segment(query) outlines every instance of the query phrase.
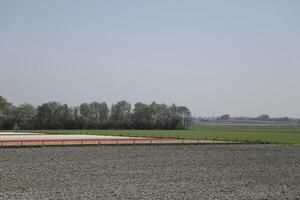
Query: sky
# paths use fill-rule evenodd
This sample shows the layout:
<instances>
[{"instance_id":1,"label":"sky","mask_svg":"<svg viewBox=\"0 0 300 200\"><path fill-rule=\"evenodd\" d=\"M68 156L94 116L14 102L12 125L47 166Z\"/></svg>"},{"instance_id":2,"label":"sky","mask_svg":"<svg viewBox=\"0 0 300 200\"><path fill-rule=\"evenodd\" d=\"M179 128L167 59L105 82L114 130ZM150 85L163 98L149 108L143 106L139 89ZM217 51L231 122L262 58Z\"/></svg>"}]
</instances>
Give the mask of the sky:
<instances>
[{"instance_id":1,"label":"sky","mask_svg":"<svg viewBox=\"0 0 300 200\"><path fill-rule=\"evenodd\" d=\"M183 105L188 106L195 116L216 116L227 113L233 116L256 116L262 114L268 114L274 117L284 116L300 117L300 1L296 0L211 0L207 1L193 0L112 0L86 0L48 0L42 1L0 0L0 94L9 101L17 105L27 102L36 105L50 101L56 101L74 106L84 102L105 101L109 104L122 100L126 100L132 103L141 101L147 103L152 102Z\"/></svg>"}]
</instances>

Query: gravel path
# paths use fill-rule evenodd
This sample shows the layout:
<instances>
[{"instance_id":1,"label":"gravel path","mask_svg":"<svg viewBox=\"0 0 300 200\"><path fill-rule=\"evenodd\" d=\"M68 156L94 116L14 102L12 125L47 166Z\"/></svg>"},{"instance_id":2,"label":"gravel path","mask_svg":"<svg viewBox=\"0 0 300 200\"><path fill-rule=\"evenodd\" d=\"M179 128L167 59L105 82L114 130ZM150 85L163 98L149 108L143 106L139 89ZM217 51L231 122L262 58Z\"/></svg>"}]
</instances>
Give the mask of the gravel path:
<instances>
[{"instance_id":1,"label":"gravel path","mask_svg":"<svg viewBox=\"0 0 300 200\"><path fill-rule=\"evenodd\" d=\"M0 149L0 199L88 199L300 199L300 147L279 145L168 145L164 146L97 146L75 147L15 148Z\"/></svg>"}]
</instances>

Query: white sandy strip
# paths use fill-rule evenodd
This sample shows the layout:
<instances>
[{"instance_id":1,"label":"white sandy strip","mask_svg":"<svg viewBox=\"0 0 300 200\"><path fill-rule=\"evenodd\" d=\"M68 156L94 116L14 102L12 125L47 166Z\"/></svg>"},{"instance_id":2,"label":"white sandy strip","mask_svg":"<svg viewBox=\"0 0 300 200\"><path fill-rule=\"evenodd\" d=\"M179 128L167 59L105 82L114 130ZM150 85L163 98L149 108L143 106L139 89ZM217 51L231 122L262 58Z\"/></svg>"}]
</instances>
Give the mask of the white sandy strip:
<instances>
[{"instance_id":1,"label":"white sandy strip","mask_svg":"<svg viewBox=\"0 0 300 200\"><path fill-rule=\"evenodd\" d=\"M19 134L23 135L28 134L28 135L33 134L43 134L41 133L35 133L21 132L0 132L0 136L3 135L21 135Z\"/></svg>"},{"instance_id":2,"label":"white sandy strip","mask_svg":"<svg viewBox=\"0 0 300 200\"><path fill-rule=\"evenodd\" d=\"M57 134L59 135L51 134L53 135L41 134L31 134L26 133L26 134L18 132L19 133L12 134L8 133L0 135L0 140L59 140L78 139L142 139L142 137L132 137L114 136L110 136L90 135L65 135ZM6 134L11 134L9 135Z\"/></svg>"}]
</instances>

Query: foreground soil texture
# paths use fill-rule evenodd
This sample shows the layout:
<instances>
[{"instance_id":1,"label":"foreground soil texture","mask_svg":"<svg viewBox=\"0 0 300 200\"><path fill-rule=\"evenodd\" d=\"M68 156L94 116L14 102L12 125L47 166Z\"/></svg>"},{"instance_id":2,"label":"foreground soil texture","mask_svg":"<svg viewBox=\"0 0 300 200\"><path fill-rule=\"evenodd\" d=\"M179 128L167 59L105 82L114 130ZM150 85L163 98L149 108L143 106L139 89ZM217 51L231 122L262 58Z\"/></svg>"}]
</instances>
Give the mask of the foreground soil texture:
<instances>
[{"instance_id":1,"label":"foreground soil texture","mask_svg":"<svg viewBox=\"0 0 300 200\"><path fill-rule=\"evenodd\" d=\"M103 146L69 147L19 148L6 148L0 149L0 199L110 199L300 199L300 147L288 145L168 145L156 146L138 145L136 146Z\"/></svg>"}]
</instances>

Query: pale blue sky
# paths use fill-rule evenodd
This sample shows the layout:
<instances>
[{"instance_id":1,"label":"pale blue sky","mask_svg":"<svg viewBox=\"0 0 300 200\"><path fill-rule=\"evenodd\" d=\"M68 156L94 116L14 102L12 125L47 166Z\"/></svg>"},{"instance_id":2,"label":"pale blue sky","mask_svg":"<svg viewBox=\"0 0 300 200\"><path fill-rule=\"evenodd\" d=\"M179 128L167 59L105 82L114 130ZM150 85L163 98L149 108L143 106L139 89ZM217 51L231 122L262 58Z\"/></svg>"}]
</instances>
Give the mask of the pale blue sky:
<instances>
[{"instance_id":1,"label":"pale blue sky","mask_svg":"<svg viewBox=\"0 0 300 200\"><path fill-rule=\"evenodd\" d=\"M43 1L39 0L33 1L0 0L0 94L15 104L29 102L35 105L54 100L72 105L95 100L111 103L121 100L150 102L154 100L158 102L171 103L188 106L195 115L206 116L218 115L226 113L236 116L244 115L251 116L267 113L273 116L283 116L300 117L300 1L296 0L247 0L226 1L174 0L147 0L67 1Z\"/></svg>"}]
</instances>

